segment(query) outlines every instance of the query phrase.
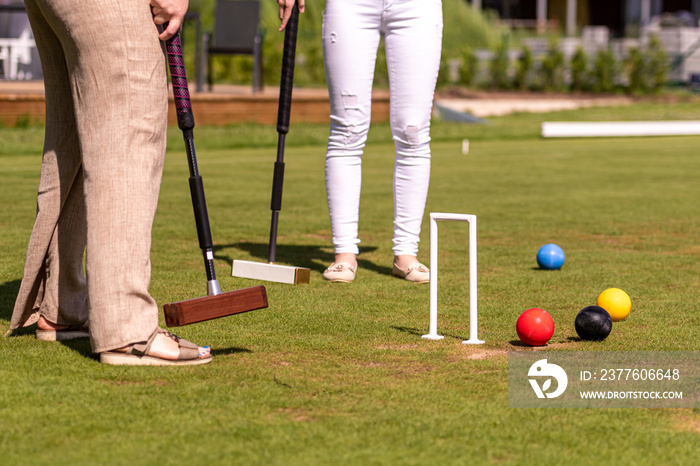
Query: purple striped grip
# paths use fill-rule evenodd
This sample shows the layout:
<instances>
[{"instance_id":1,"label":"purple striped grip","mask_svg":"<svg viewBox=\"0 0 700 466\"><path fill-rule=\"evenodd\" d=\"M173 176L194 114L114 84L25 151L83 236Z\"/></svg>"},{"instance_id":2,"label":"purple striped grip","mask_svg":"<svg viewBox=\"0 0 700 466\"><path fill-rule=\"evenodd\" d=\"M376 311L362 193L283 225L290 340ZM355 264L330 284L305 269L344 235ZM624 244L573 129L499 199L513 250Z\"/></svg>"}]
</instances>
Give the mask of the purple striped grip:
<instances>
[{"instance_id":1,"label":"purple striped grip","mask_svg":"<svg viewBox=\"0 0 700 466\"><path fill-rule=\"evenodd\" d=\"M194 126L194 122L186 74L183 54L181 45L180 34L176 33L172 38L166 41L166 49L176 110L178 125L181 130L192 129Z\"/></svg>"}]
</instances>

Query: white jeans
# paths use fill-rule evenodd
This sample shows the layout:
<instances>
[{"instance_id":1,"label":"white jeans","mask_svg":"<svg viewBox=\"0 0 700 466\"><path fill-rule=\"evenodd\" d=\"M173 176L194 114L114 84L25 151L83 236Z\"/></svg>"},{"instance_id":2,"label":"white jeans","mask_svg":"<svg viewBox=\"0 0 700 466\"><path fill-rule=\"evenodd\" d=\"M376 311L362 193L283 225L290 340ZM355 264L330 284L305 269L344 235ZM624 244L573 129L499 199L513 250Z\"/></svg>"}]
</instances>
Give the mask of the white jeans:
<instances>
[{"instance_id":1,"label":"white jeans","mask_svg":"<svg viewBox=\"0 0 700 466\"><path fill-rule=\"evenodd\" d=\"M442 30L442 5L440 0L327 0L323 19L323 45L324 63L331 104L331 122L326 161L326 187L335 253L358 253L358 227L361 181L361 159L370 124L372 83L380 35L384 35L390 86L390 121L395 147L394 188L394 255L417 255L420 230L427 196L430 173L430 119L441 54Z\"/></svg>"}]
</instances>

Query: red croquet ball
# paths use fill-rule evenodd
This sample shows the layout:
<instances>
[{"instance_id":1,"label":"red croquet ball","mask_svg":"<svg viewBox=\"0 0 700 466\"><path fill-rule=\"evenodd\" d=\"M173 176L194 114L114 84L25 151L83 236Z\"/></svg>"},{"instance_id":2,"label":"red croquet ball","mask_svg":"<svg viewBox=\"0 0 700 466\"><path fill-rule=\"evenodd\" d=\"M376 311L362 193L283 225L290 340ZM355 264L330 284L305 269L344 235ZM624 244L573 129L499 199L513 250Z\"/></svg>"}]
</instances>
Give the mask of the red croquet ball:
<instances>
[{"instance_id":1,"label":"red croquet ball","mask_svg":"<svg viewBox=\"0 0 700 466\"><path fill-rule=\"evenodd\" d=\"M532 346L544 346L551 338L554 331L554 322L550 314L539 308L532 308L523 312L519 317L516 324L516 329L518 336L523 343Z\"/></svg>"}]
</instances>

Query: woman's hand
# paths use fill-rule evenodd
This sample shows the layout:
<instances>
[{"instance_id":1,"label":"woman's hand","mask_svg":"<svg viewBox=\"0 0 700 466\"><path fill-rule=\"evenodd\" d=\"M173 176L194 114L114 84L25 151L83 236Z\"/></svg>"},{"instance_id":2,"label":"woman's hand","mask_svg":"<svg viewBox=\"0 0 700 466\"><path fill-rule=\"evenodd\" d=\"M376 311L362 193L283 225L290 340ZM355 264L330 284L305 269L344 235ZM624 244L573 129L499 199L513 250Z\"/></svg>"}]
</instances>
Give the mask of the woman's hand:
<instances>
[{"instance_id":1,"label":"woman's hand","mask_svg":"<svg viewBox=\"0 0 700 466\"><path fill-rule=\"evenodd\" d=\"M167 40L174 36L179 30L181 26L188 8L188 4L189 0L150 0L151 9L154 17L153 19L155 24L160 25L167 23L167 26L159 36L160 40Z\"/></svg>"},{"instance_id":2,"label":"woman's hand","mask_svg":"<svg viewBox=\"0 0 700 466\"><path fill-rule=\"evenodd\" d=\"M296 2L299 9L300 13L304 13L304 0L277 0L279 7L279 17L281 21L281 25L279 31L284 30L290 18L293 7Z\"/></svg>"}]
</instances>

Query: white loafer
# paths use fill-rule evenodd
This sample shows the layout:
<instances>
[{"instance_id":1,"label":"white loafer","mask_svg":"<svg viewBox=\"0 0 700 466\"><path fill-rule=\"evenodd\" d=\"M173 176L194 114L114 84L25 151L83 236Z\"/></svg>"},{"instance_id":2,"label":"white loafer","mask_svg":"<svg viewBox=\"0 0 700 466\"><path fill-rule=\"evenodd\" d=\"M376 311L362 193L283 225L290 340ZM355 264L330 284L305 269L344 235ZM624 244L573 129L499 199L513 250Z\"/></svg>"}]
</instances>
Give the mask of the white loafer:
<instances>
[{"instance_id":1,"label":"white loafer","mask_svg":"<svg viewBox=\"0 0 700 466\"><path fill-rule=\"evenodd\" d=\"M403 278L408 281L416 283L425 283L429 282L430 276L430 272L428 268L422 264L418 263L415 263L406 270L401 269L395 264L393 265L392 274L398 277Z\"/></svg>"},{"instance_id":2,"label":"white loafer","mask_svg":"<svg viewBox=\"0 0 700 466\"><path fill-rule=\"evenodd\" d=\"M323 278L332 282L339 282L350 283L354 280L357 267L344 262L332 263L323 273Z\"/></svg>"}]
</instances>

